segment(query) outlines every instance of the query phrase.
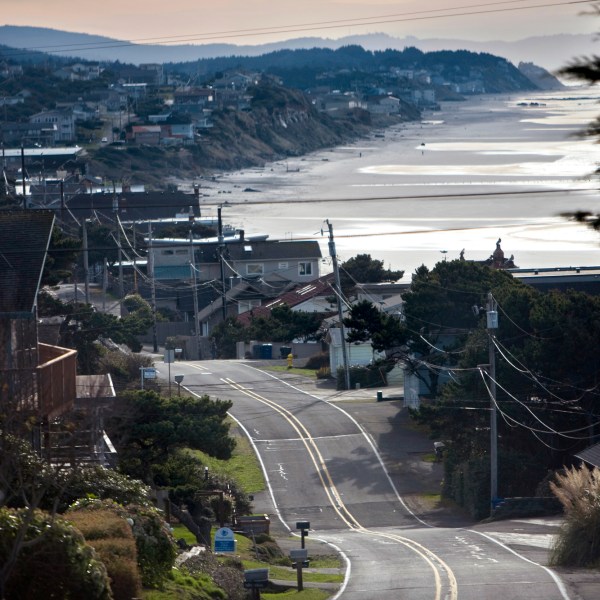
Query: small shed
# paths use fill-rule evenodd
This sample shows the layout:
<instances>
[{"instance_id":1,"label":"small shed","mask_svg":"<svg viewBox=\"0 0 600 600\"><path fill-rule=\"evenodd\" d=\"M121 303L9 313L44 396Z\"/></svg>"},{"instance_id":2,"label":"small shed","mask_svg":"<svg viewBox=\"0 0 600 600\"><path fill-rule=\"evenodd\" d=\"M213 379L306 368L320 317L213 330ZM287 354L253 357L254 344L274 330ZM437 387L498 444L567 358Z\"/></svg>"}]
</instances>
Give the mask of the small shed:
<instances>
[{"instance_id":1,"label":"small shed","mask_svg":"<svg viewBox=\"0 0 600 600\"><path fill-rule=\"evenodd\" d=\"M351 343L346 342L346 346L348 354L348 360L349 366L353 366L357 365L361 366L370 364L374 360L385 357L385 354L374 351L370 341L365 342ZM325 340L329 345L330 369L333 376L339 367L343 367L343 358L341 328L333 327L329 329Z\"/></svg>"}]
</instances>

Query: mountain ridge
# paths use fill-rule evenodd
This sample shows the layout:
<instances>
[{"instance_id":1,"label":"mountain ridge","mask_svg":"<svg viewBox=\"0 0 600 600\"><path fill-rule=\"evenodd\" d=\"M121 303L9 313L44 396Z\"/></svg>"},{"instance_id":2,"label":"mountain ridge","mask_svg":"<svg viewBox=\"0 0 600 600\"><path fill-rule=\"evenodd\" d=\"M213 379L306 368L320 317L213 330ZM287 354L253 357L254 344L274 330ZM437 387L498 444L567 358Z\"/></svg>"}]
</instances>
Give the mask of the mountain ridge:
<instances>
[{"instance_id":1,"label":"mountain ridge","mask_svg":"<svg viewBox=\"0 0 600 600\"><path fill-rule=\"evenodd\" d=\"M494 40L483 42L446 38L419 39L413 36L398 38L382 33L346 36L338 39L305 37L257 45L239 45L223 43L201 44L140 44L104 36L70 32L50 28L4 25L0 29L0 35L3 45L18 49L32 49L60 56L66 56L94 61L118 61L137 64L148 62L170 63L190 61L221 56L256 56L282 49L293 49L318 47L336 49L342 46L357 44L368 50L403 49L407 47L415 47L425 52L440 50L469 50L475 52L484 52L504 57L516 65L521 62L532 62L553 72L567 64L576 57L593 54L597 44L594 34L557 34L549 36L534 36L515 41Z\"/></svg>"}]
</instances>

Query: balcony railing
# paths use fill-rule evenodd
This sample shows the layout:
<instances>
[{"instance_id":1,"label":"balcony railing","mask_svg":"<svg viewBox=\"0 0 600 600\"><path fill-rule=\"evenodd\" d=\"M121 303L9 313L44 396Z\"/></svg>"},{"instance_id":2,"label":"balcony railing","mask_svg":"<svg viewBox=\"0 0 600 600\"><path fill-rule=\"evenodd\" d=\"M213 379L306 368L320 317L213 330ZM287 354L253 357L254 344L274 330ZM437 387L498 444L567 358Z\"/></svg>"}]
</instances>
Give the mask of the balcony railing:
<instances>
[{"instance_id":1,"label":"balcony railing","mask_svg":"<svg viewBox=\"0 0 600 600\"><path fill-rule=\"evenodd\" d=\"M70 349L38 343L39 363L36 369L38 387L39 414L42 418L50 420L73 408L76 396L76 363L77 351Z\"/></svg>"}]
</instances>

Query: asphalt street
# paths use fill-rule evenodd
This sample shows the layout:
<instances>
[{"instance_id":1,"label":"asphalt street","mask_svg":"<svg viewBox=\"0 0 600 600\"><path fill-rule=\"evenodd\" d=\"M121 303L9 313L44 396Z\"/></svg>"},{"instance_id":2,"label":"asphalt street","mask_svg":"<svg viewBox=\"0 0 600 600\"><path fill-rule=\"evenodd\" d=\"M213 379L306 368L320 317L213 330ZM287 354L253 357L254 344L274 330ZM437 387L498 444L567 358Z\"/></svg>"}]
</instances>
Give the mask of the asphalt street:
<instances>
[{"instance_id":1,"label":"asphalt street","mask_svg":"<svg viewBox=\"0 0 600 600\"><path fill-rule=\"evenodd\" d=\"M548 547L560 521L556 519L521 520L478 524L459 514L422 500L439 490L442 466L422 459L433 451L432 441L413 428L399 399L402 389L384 389L384 402L376 401L376 390L353 390L341 393L320 382L285 373L274 376L256 369L261 365L232 361L177 362L173 371L184 374L184 385L189 391L233 400L231 413L254 444L269 483L268 491L255 497L254 511L271 514L272 530L284 547L299 543L290 536L298 519L311 521L310 551L330 553L339 548L348 566L348 577L337 597L347 598L472 599L492 598L597 599L600 579L586 573L554 572L545 567ZM156 364L164 376L166 365Z\"/></svg>"}]
</instances>

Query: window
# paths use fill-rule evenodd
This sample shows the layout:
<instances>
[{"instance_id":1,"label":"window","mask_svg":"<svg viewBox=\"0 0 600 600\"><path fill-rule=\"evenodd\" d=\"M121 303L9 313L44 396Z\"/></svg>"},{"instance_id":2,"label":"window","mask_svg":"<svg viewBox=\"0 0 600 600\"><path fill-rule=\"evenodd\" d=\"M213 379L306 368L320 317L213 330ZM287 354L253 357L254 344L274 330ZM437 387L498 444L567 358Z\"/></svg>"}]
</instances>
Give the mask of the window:
<instances>
[{"instance_id":1,"label":"window","mask_svg":"<svg viewBox=\"0 0 600 600\"><path fill-rule=\"evenodd\" d=\"M238 301L238 315L248 311L261 306L261 299L250 299L248 300Z\"/></svg>"},{"instance_id":2,"label":"window","mask_svg":"<svg viewBox=\"0 0 600 600\"><path fill-rule=\"evenodd\" d=\"M312 263L310 262L299 262L298 265L298 274L301 276L311 276L312 274Z\"/></svg>"},{"instance_id":3,"label":"window","mask_svg":"<svg viewBox=\"0 0 600 600\"><path fill-rule=\"evenodd\" d=\"M257 276L262 275L264 271L264 267L262 263L250 263L246 265L246 274L250 276Z\"/></svg>"},{"instance_id":4,"label":"window","mask_svg":"<svg viewBox=\"0 0 600 600\"><path fill-rule=\"evenodd\" d=\"M173 250L162 250L162 254L165 255L172 255L174 254Z\"/></svg>"},{"instance_id":5,"label":"window","mask_svg":"<svg viewBox=\"0 0 600 600\"><path fill-rule=\"evenodd\" d=\"M287 269L288 267L288 262L279 262L278 269L280 270Z\"/></svg>"},{"instance_id":6,"label":"window","mask_svg":"<svg viewBox=\"0 0 600 600\"><path fill-rule=\"evenodd\" d=\"M185 249L181 250L182 249L177 249L175 253L178 255L187 255L189 254L189 250Z\"/></svg>"}]
</instances>

